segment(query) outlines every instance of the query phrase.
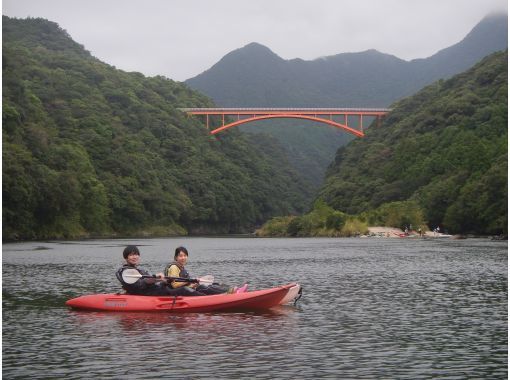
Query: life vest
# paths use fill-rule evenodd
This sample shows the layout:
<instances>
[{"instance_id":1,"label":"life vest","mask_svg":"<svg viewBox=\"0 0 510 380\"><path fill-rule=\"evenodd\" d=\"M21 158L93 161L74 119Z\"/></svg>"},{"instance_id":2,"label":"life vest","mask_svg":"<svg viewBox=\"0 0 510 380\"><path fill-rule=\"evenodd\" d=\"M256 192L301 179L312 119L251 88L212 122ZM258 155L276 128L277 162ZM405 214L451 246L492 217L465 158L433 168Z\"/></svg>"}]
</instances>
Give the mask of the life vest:
<instances>
[{"instance_id":1,"label":"life vest","mask_svg":"<svg viewBox=\"0 0 510 380\"><path fill-rule=\"evenodd\" d=\"M146 276L150 276L150 273L145 270L136 267L128 264L125 264L116 272L116 276L125 291L129 294L143 294L145 290L149 288L155 286L152 284L148 284L141 278L134 283L133 284L129 284L125 282L122 276L123 271L127 269L136 269L141 275Z\"/></svg>"},{"instance_id":2,"label":"life vest","mask_svg":"<svg viewBox=\"0 0 510 380\"><path fill-rule=\"evenodd\" d=\"M179 277L184 278L190 278L190 276L187 270L177 262L173 262L169 264L166 267L164 272L165 276L169 276L169 271L170 267L174 265L178 267L180 271L179 273Z\"/></svg>"},{"instance_id":3,"label":"life vest","mask_svg":"<svg viewBox=\"0 0 510 380\"><path fill-rule=\"evenodd\" d=\"M190 276L188 272L183 266L176 262L172 262L165 267L164 274L166 276L170 276L170 272L169 274L170 267L174 265L178 267L180 271L179 273L179 277L184 278L190 278Z\"/></svg>"}]
</instances>

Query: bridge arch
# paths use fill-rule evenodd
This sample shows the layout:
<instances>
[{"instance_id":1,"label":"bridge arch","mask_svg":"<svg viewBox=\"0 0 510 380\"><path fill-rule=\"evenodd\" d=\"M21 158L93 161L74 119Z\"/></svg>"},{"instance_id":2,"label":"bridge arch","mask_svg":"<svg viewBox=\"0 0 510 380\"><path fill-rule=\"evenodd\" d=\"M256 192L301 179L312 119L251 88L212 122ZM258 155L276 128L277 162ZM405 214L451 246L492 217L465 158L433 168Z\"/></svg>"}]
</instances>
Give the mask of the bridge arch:
<instances>
[{"instance_id":1,"label":"bridge arch","mask_svg":"<svg viewBox=\"0 0 510 380\"><path fill-rule=\"evenodd\" d=\"M364 137L363 126L363 116L367 116L376 117L378 121L391 110L384 108L181 108L180 110L190 115L205 115L207 129L209 129L209 116L222 116L222 125L214 130L210 131L210 134L216 134L225 130L239 125L261 120L280 118L286 118L303 119L331 125L359 137ZM356 116L359 118L358 129L350 127L348 122L350 116ZM225 116L230 117L237 117L237 121L229 122L225 123ZM333 116L343 116L343 123L334 120Z\"/></svg>"},{"instance_id":2,"label":"bridge arch","mask_svg":"<svg viewBox=\"0 0 510 380\"><path fill-rule=\"evenodd\" d=\"M304 119L324 123L346 131L355 135L362 138L365 134L361 131L351 128L346 125L330 120L317 117L309 115L295 115L275 114L273 115L266 115L256 116L240 120L227 124L215 129L210 131L210 134L216 134L227 129L243 124L256 121L269 119L280 118L285 118Z\"/></svg>"}]
</instances>

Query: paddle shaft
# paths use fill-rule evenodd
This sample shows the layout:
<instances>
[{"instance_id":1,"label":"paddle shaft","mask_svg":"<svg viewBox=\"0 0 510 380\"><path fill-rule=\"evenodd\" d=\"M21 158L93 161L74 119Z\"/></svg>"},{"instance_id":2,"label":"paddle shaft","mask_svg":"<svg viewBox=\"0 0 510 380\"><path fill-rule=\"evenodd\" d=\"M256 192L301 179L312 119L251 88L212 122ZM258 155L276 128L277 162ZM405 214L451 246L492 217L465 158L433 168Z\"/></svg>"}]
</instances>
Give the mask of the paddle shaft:
<instances>
[{"instance_id":1,"label":"paddle shaft","mask_svg":"<svg viewBox=\"0 0 510 380\"><path fill-rule=\"evenodd\" d=\"M161 277L157 277L154 275L143 275L139 274L141 275L126 275L126 277L139 278L151 278L162 281L167 280L181 282L199 283L199 279L193 279L177 277L166 277L166 276L162 278Z\"/></svg>"},{"instance_id":2,"label":"paddle shaft","mask_svg":"<svg viewBox=\"0 0 510 380\"><path fill-rule=\"evenodd\" d=\"M143 278L150 278L161 281L173 281L195 283L208 283L210 284L214 282L214 277L209 275L204 277L195 279L178 277L157 277L153 275L144 275L137 270L133 268L131 269L127 269L122 272L122 277L124 282L131 284L135 283L138 279Z\"/></svg>"}]
</instances>

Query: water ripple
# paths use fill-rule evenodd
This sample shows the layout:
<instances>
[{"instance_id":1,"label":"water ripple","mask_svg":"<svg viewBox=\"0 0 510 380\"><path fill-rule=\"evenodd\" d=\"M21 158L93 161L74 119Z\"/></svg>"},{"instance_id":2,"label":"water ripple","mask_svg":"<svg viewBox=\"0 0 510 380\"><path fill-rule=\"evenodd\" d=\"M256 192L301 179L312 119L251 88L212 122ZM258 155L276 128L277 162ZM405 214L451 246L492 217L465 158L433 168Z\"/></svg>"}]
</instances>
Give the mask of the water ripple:
<instances>
[{"instance_id":1,"label":"water ripple","mask_svg":"<svg viewBox=\"0 0 510 380\"><path fill-rule=\"evenodd\" d=\"M8 244L3 246L3 375L7 378L126 379L171 378L179 379L298 378L365 378L422 379L507 378L507 243L478 239L459 241L367 239L273 239L177 238L173 239L148 239L137 242L117 240ZM269 287L298 280L304 287L304 296L296 307L281 307L266 312L182 314L76 312L64 307L66 299L82 294L120 291L114 272L121 263L121 249L128 243L140 244L144 266L153 272L160 271L169 259L173 247L183 244L191 250L189 270L196 275L213 274L221 282L238 285L248 281L251 289Z\"/></svg>"}]
</instances>

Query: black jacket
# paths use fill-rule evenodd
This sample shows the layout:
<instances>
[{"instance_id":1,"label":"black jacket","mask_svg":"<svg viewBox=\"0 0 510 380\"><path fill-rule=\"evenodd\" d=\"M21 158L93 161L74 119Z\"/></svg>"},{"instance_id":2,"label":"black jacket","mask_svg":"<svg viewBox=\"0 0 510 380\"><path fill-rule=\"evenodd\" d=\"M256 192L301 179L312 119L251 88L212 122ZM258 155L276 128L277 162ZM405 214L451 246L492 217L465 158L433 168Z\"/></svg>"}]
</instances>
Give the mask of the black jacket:
<instances>
[{"instance_id":1,"label":"black jacket","mask_svg":"<svg viewBox=\"0 0 510 380\"><path fill-rule=\"evenodd\" d=\"M116 277L121 283L123 288L128 294L147 295L153 295L154 292L159 293L161 288L160 284L155 283L153 279L147 278L142 278L138 279L135 283L129 284L125 282L122 276L123 271L127 269L134 269L138 271L141 275L146 276L151 276L149 272L140 268L128 264L124 264L116 273Z\"/></svg>"}]
</instances>

